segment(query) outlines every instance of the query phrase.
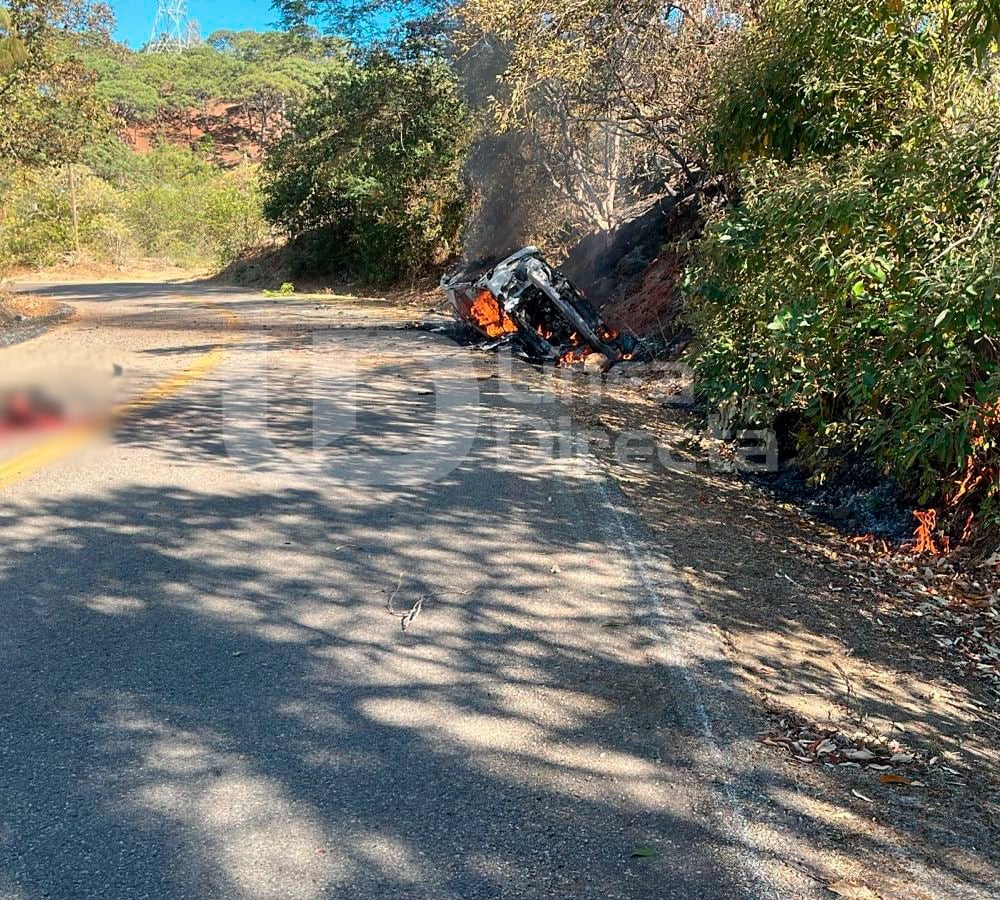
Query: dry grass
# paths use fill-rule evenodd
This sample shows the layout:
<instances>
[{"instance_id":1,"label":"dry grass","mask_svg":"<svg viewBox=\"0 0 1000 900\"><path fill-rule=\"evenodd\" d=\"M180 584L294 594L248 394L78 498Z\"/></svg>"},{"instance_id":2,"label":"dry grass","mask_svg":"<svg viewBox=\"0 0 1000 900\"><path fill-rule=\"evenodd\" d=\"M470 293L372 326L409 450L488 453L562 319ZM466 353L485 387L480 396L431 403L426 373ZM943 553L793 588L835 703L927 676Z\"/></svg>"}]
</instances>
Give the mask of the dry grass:
<instances>
[{"instance_id":1,"label":"dry grass","mask_svg":"<svg viewBox=\"0 0 1000 900\"><path fill-rule=\"evenodd\" d=\"M45 318L56 314L60 308L59 304L50 299L32 295L23 295L0 291L0 329L27 320Z\"/></svg>"}]
</instances>

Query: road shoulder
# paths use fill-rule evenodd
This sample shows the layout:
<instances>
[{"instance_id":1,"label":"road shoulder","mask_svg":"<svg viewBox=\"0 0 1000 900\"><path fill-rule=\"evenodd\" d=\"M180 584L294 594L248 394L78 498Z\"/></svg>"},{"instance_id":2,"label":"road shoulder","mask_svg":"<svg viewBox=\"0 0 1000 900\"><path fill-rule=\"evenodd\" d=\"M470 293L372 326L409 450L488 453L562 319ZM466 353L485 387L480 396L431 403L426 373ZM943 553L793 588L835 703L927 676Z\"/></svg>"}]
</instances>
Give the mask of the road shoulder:
<instances>
[{"instance_id":1,"label":"road shoulder","mask_svg":"<svg viewBox=\"0 0 1000 900\"><path fill-rule=\"evenodd\" d=\"M726 648L737 677L737 689L753 704L759 738L743 766L780 772L753 815L758 821L779 809L800 819L803 837L797 859L788 860L821 883L856 891L852 896L988 897L1000 874L996 837L997 803L995 728L991 723L995 696L979 679L956 676L927 627L866 548L738 478L708 471L669 469L654 463L644 447L682 447L692 440L684 418L631 387L579 388L572 406L581 430L611 438L594 448L602 466L636 508L659 546L669 555ZM815 752L829 737L841 742L837 753L824 755Z\"/></svg>"}]
</instances>

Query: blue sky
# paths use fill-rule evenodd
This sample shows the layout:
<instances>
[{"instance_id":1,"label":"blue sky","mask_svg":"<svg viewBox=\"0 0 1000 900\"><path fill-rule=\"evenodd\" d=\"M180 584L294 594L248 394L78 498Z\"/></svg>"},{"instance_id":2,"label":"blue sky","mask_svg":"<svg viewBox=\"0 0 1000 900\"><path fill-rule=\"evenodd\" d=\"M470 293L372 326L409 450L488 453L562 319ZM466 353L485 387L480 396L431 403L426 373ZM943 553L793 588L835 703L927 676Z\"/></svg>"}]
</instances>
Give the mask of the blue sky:
<instances>
[{"instance_id":1,"label":"blue sky","mask_svg":"<svg viewBox=\"0 0 1000 900\"><path fill-rule=\"evenodd\" d=\"M246 29L263 30L272 25L277 17L271 6L271 0L188 0L189 15L200 23L202 36L206 36L213 31L221 29ZM148 40L157 5L156 0L112 0L117 20L115 36L119 40L133 47L141 47Z\"/></svg>"}]
</instances>

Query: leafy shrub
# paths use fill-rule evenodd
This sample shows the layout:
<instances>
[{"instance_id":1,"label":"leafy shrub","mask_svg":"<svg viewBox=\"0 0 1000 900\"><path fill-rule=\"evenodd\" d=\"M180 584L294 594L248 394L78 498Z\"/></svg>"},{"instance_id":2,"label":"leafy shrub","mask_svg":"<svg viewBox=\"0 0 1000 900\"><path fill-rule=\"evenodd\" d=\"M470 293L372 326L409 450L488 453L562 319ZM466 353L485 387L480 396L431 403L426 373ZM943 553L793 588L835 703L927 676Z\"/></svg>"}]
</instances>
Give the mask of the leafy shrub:
<instances>
[{"instance_id":1,"label":"leafy shrub","mask_svg":"<svg viewBox=\"0 0 1000 900\"><path fill-rule=\"evenodd\" d=\"M123 158L113 150L104 151L95 160L96 170L77 165L77 196L81 249L93 259L123 266L130 256L162 257L180 265L224 265L267 238L269 230L264 220L256 167L245 167L231 171L219 169L191 151L164 146L148 155ZM0 223L0 237L12 262L35 267L51 266L75 252L70 191L66 169L18 169L0 187L0 198L6 215Z\"/></svg>"},{"instance_id":2,"label":"leafy shrub","mask_svg":"<svg viewBox=\"0 0 1000 900\"><path fill-rule=\"evenodd\" d=\"M278 290L263 290L263 296L270 298L286 298L295 296L296 292L294 283L290 282L283 282Z\"/></svg>"},{"instance_id":3,"label":"leafy shrub","mask_svg":"<svg viewBox=\"0 0 1000 900\"><path fill-rule=\"evenodd\" d=\"M73 240L68 192L64 181L61 191L56 185L59 179L46 172L15 167L4 183L2 205L4 212L0 225L0 238L11 263L40 267L52 265L72 249Z\"/></svg>"},{"instance_id":4,"label":"leafy shrub","mask_svg":"<svg viewBox=\"0 0 1000 900\"><path fill-rule=\"evenodd\" d=\"M997 468L1000 400L1000 244L995 209L1000 139L996 106L982 96L979 114L878 150L855 149L834 160L806 160L790 165L764 160L741 174L742 203L719 217L710 228L697 265L688 274L692 321L700 338L695 359L703 393L714 403L736 403L749 418L768 419L781 412L795 412L801 420L800 445L820 470L850 450L862 450L926 500L939 496L971 469Z\"/></svg>"},{"instance_id":5,"label":"leafy shrub","mask_svg":"<svg viewBox=\"0 0 1000 900\"><path fill-rule=\"evenodd\" d=\"M421 57L412 60L378 52L361 65L333 77L292 116L291 129L276 145L265 165L265 211L270 220L287 231L302 252L303 268L329 271L335 269L387 282L421 272L431 265L442 262L455 251L465 218L466 200L459 173L468 141L468 114L451 69L441 60Z\"/></svg>"},{"instance_id":6,"label":"leafy shrub","mask_svg":"<svg viewBox=\"0 0 1000 900\"><path fill-rule=\"evenodd\" d=\"M789 161L808 154L833 155L845 147L901 141L921 116L934 120L938 109L961 89L975 50L966 24L972 12L991 0L765 0L759 22L752 24L714 79L708 122L703 134L704 152L716 169L732 171L747 162L764 156Z\"/></svg>"},{"instance_id":7,"label":"leafy shrub","mask_svg":"<svg viewBox=\"0 0 1000 900\"><path fill-rule=\"evenodd\" d=\"M798 443L819 481L853 452L869 459L908 488L918 500L948 509L956 535L969 536L972 512L1000 527L1000 449L1000 351L996 342L1000 269L995 202L1000 166L997 81L984 57L1000 26L993 0L766 0L761 15L717 73L704 145L706 158L732 178L738 203L715 216L687 278L689 316L698 336L694 359L704 396L748 420L796 422Z\"/></svg>"}]
</instances>

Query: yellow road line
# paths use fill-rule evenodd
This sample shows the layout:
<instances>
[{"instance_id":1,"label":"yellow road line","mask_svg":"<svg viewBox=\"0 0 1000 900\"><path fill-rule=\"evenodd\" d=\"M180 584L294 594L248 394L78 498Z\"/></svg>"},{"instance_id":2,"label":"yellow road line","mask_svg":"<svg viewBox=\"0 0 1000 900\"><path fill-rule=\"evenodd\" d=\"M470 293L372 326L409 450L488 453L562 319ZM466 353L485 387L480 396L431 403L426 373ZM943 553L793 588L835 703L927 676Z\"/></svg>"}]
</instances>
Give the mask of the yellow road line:
<instances>
[{"instance_id":1,"label":"yellow road line","mask_svg":"<svg viewBox=\"0 0 1000 900\"><path fill-rule=\"evenodd\" d=\"M119 421L157 406L179 394L190 384L204 377L220 365L226 355L225 347L219 346L206 353L188 368L154 386L135 399L115 408L114 419Z\"/></svg>"},{"instance_id":2,"label":"yellow road line","mask_svg":"<svg viewBox=\"0 0 1000 900\"><path fill-rule=\"evenodd\" d=\"M82 427L65 432L9 460L0 463L0 490L18 482L64 458L94 439L100 432L98 428ZM153 386L135 399L119 405L113 411L113 423L118 424L127 419L160 405L176 396L193 383L205 377L222 364L227 352L225 346L232 338L228 339L201 356L191 366ZM212 307L212 311L224 318L229 329L235 328L239 323L239 317L224 309Z\"/></svg>"},{"instance_id":3,"label":"yellow road line","mask_svg":"<svg viewBox=\"0 0 1000 900\"><path fill-rule=\"evenodd\" d=\"M90 428L78 428L55 437L20 455L0 464L0 490L19 481L63 458L93 439L95 432Z\"/></svg>"}]
</instances>

